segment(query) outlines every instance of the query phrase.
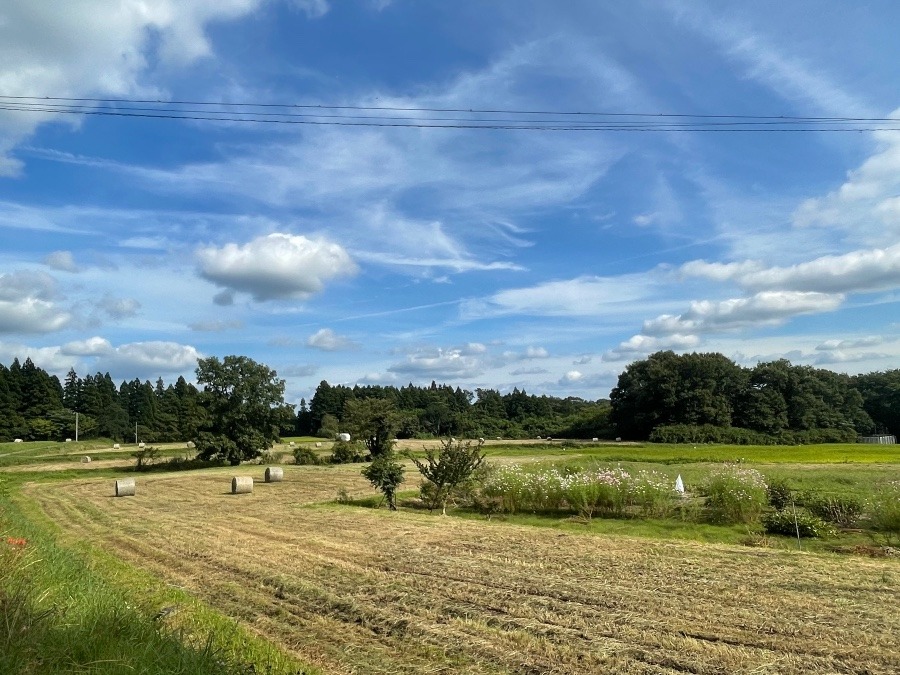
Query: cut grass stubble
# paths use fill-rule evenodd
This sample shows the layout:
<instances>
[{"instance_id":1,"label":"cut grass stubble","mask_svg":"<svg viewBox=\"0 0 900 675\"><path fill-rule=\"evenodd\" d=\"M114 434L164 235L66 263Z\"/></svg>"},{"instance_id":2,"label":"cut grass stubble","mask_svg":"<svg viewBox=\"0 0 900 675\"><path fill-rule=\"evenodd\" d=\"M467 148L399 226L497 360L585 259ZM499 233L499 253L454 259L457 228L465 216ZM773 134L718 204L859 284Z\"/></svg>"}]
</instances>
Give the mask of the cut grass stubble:
<instances>
[{"instance_id":1,"label":"cut grass stubble","mask_svg":"<svg viewBox=\"0 0 900 675\"><path fill-rule=\"evenodd\" d=\"M501 672L554 673L615 672L628 673L776 671L782 673L855 672L887 673L900 671L900 617L895 606L900 575L895 561L810 555L683 542L578 535L551 529L349 507L308 505L333 499L342 487L355 496L372 494L355 467L291 467L280 485L262 485L251 495L228 496L226 472L146 477L136 498L112 500L105 482L87 481L54 486L54 490L26 490L71 539L91 542L186 589L302 658L337 673Z\"/></svg>"}]
</instances>

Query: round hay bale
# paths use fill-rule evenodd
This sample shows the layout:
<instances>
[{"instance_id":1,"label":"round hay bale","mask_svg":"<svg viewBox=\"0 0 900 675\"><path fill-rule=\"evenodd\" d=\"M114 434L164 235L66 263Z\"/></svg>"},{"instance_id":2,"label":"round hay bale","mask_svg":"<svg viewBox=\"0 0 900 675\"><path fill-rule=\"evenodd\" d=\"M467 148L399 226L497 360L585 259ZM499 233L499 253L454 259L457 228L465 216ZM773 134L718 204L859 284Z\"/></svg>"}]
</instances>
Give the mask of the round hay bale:
<instances>
[{"instance_id":1,"label":"round hay bale","mask_svg":"<svg viewBox=\"0 0 900 675\"><path fill-rule=\"evenodd\" d=\"M232 494L245 494L252 493L253 489L253 478L248 476L237 476L232 478Z\"/></svg>"},{"instance_id":2,"label":"round hay bale","mask_svg":"<svg viewBox=\"0 0 900 675\"><path fill-rule=\"evenodd\" d=\"M81 460L82 463L89 463L92 461L90 456L83 456Z\"/></svg>"},{"instance_id":3,"label":"round hay bale","mask_svg":"<svg viewBox=\"0 0 900 675\"><path fill-rule=\"evenodd\" d=\"M135 496L135 479L131 478L121 479L115 481L115 494L117 497L128 496Z\"/></svg>"},{"instance_id":4,"label":"round hay bale","mask_svg":"<svg viewBox=\"0 0 900 675\"><path fill-rule=\"evenodd\" d=\"M280 467L267 467L265 471L265 482L268 483L280 482L283 481L283 469Z\"/></svg>"},{"instance_id":5,"label":"round hay bale","mask_svg":"<svg viewBox=\"0 0 900 675\"><path fill-rule=\"evenodd\" d=\"M120 444L118 443L113 444L113 450L119 450L120 448Z\"/></svg>"}]
</instances>

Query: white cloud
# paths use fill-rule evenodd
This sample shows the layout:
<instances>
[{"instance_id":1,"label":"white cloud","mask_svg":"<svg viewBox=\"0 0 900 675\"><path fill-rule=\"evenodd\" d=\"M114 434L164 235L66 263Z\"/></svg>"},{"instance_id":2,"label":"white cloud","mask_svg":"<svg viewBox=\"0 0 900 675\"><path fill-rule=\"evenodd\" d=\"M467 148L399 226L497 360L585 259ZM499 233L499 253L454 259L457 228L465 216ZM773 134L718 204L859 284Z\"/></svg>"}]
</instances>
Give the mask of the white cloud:
<instances>
[{"instance_id":1,"label":"white cloud","mask_svg":"<svg viewBox=\"0 0 900 675\"><path fill-rule=\"evenodd\" d=\"M222 299L233 301L233 296L226 297L222 293L247 292L257 301L280 299L304 299L323 289L325 282L336 277L352 275L356 272L356 266L343 248L322 238L310 239L300 235L274 233L256 239L244 245L230 243L221 248L209 247L201 249L197 254L201 276L227 289L217 296L216 304L231 304Z\"/></svg>"},{"instance_id":2,"label":"white cloud","mask_svg":"<svg viewBox=\"0 0 900 675\"><path fill-rule=\"evenodd\" d=\"M844 301L844 296L811 292L781 291L764 291L747 298L736 298L723 301L693 301L688 311L680 315L663 315L644 323L642 332L649 336L703 333L755 326L776 324L797 315L835 310Z\"/></svg>"},{"instance_id":3,"label":"white cloud","mask_svg":"<svg viewBox=\"0 0 900 675\"><path fill-rule=\"evenodd\" d=\"M112 353L115 351L113 347L109 341L103 338L95 336L81 341L76 341L65 344L59 348L61 354L73 356L100 356Z\"/></svg>"},{"instance_id":4,"label":"white cloud","mask_svg":"<svg viewBox=\"0 0 900 675\"><path fill-rule=\"evenodd\" d=\"M786 290L831 293L863 292L900 287L900 243L883 249L859 250L836 256L823 256L811 261L785 267L764 267L760 262L750 261L735 263L708 263L704 261L693 261L682 266L681 271L684 275L708 278L717 281L733 281L744 287L757 289L774 288Z\"/></svg>"},{"instance_id":5,"label":"white cloud","mask_svg":"<svg viewBox=\"0 0 900 675\"><path fill-rule=\"evenodd\" d=\"M538 347L528 346L525 353L525 358L530 359L540 359L549 357L549 352L543 347Z\"/></svg>"},{"instance_id":6,"label":"white cloud","mask_svg":"<svg viewBox=\"0 0 900 675\"><path fill-rule=\"evenodd\" d=\"M57 286L54 278L43 272L20 271L0 274L0 333L15 334L29 334L50 333L61 329L70 323L73 317L69 312L58 307L53 300L57 294Z\"/></svg>"},{"instance_id":7,"label":"white cloud","mask_svg":"<svg viewBox=\"0 0 900 675\"><path fill-rule=\"evenodd\" d=\"M545 282L532 287L503 290L481 300L467 302L461 308L463 315L468 318L509 314L524 314L550 316L599 316L612 311L616 308L632 310L636 301L649 296L653 283L649 277L644 275L623 275L619 277L585 276L570 280Z\"/></svg>"},{"instance_id":8,"label":"white cloud","mask_svg":"<svg viewBox=\"0 0 900 675\"><path fill-rule=\"evenodd\" d=\"M193 370L202 356L195 347L167 341L148 341L124 344L109 352L101 354L97 361L96 366L99 370L117 373L117 377L125 377L127 373L175 373Z\"/></svg>"},{"instance_id":9,"label":"white cloud","mask_svg":"<svg viewBox=\"0 0 900 675\"><path fill-rule=\"evenodd\" d=\"M575 370L571 370L566 373L560 380L560 384L569 384L573 383L578 382L584 378L584 374L579 371Z\"/></svg>"},{"instance_id":10,"label":"white cloud","mask_svg":"<svg viewBox=\"0 0 900 675\"><path fill-rule=\"evenodd\" d=\"M630 360L661 350L673 350L678 351L696 348L700 343L700 338L696 335L671 334L662 337L642 335L636 335L621 343L615 348L603 354L602 360L606 362L612 362Z\"/></svg>"},{"instance_id":11,"label":"white cloud","mask_svg":"<svg viewBox=\"0 0 900 675\"><path fill-rule=\"evenodd\" d=\"M479 359L473 356L463 354L459 349L430 349L420 350L408 355L405 361L390 366L387 371L396 375L407 376L413 376L425 379L457 378L472 377L479 375L484 369L483 365Z\"/></svg>"},{"instance_id":12,"label":"white cloud","mask_svg":"<svg viewBox=\"0 0 900 675\"><path fill-rule=\"evenodd\" d=\"M545 368L541 367L523 367L510 371L510 375L517 376L524 375L528 375L545 374L551 372Z\"/></svg>"},{"instance_id":13,"label":"white cloud","mask_svg":"<svg viewBox=\"0 0 900 675\"><path fill-rule=\"evenodd\" d=\"M359 344L353 341L348 337L336 334L331 328L322 328L312 335L306 341L306 346L325 351L339 351L359 348Z\"/></svg>"},{"instance_id":14,"label":"white cloud","mask_svg":"<svg viewBox=\"0 0 900 675\"><path fill-rule=\"evenodd\" d=\"M885 340L880 336L870 336L866 337L837 340L828 340L816 346L815 349L822 351L838 350L853 349L863 347L869 347L882 344Z\"/></svg>"},{"instance_id":15,"label":"white cloud","mask_svg":"<svg viewBox=\"0 0 900 675\"><path fill-rule=\"evenodd\" d=\"M54 269L67 272L76 273L80 271L74 260L73 254L69 251L56 251L47 255L43 261L45 265Z\"/></svg>"},{"instance_id":16,"label":"white cloud","mask_svg":"<svg viewBox=\"0 0 900 675\"><path fill-rule=\"evenodd\" d=\"M116 298L110 295L106 295L97 303L97 307L112 319L119 320L136 316L142 304L133 298Z\"/></svg>"},{"instance_id":17,"label":"white cloud","mask_svg":"<svg viewBox=\"0 0 900 675\"><path fill-rule=\"evenodd\" d=\"M49 333L62 329L71 322L72 316L67 312L60 310L52 303L32 297L27 297L14 302L0 299L0 333L15 334L30 334Z\"/></svg>"},{"instance_id":18,"label":"white cloud","mask_svg":"<svg viewBox=\"0 0 900 675\"><path fill-rule=\"evenodd\" d=\"M201 321L189 324L188 326L192 331L199 332L220 332L239 329L244 326L243 322L239 320L209 320L207 321Z\"/></svg>"},{"instance_id":19,"label":"white cloud","mask_svg":"<svg viewBox=\"0 0 900 675\"><path fill-rule=\"evenodd\" d=\"M184 65L213 52L204 30L210 22L232 19L247 15L259 6L263 0L125 0L111 4L105 0L72 0L61 4L44 0L9 2L3 4L2 17L8 29L0 42L0 91L7 96L40 96L73 97L96 95L130 96L156 93L142 82L155 57L170 65ZM51 112L22 112L2 111L0 115L0 175L16 175L22 165L7 154L40 124L60 116ZM311 9L322 2L305 2Z\"/></svg>"},{"instance_id":20,"label":"white cloud","mask_svg":"<svg viewBox=\"0 0 900 675\"><path fill-rule=\"evenodd\" d=\"M879 144L875 153L865 160L862 165L849 173L846 181L837 189L822 197L809 199L803 202L794 212L794 223L800 228L825 228L838 231L849 241L860 242L865 245L877 246L887 239L895 240L900 234L900 137L894 132L880 131L872 134ZM900 116L899 108L891 113L891 117Z\"/></svg>"}]
</instances>

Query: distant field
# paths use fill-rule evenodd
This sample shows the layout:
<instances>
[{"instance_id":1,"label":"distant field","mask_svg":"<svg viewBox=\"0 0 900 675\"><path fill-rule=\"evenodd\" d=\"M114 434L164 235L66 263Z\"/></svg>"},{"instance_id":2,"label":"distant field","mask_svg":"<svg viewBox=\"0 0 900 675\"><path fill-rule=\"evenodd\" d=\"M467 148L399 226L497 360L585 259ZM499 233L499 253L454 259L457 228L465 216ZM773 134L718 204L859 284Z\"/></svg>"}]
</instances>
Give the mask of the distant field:
<instances>
[{"instance_id":1,"label":"distant field","mask_svg":"<svg viewBox=\"0 0 900 675\"><path fill-rule=\"evenodd\" d=\"M34 483L22 488L60 527L64 540L89 542L188 591L328 673L786 673L900 673L900 560L801 553L624 536L596 536L483 520L466 520L405 510L396 513L333 503L340 489L351 499L374 494L356 467L286 467L284 484L257 484L252 495L230 496L230 477L238 473L262 477L262 467L139 476L136 497L112 499L112 480L87 478L54 483L51 490ZM633 448L673 458L686 448ZM178 627L177 613L165 625ZM530 447L531 459L542 455Z\"/></svg>"}]
</instances>

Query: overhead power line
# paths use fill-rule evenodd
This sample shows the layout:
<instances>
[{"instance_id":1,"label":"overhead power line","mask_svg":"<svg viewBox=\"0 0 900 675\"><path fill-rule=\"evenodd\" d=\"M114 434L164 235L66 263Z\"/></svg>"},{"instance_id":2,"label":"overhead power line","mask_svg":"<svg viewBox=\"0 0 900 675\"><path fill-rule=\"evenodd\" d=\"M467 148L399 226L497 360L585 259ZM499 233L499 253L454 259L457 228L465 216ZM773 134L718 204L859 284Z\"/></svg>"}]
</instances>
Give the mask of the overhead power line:
<instances>
[{"instance_id":1,"label":"overhead power line","mask_svg":"<svg viewBox=\"0 0 900 675\"><path fill-rule=\"evenodd\" d=\"M884 117L825 117L770 115L663 113L497 109L267 103L245 102L229 103L202 101L113 98L8 96L0 94L0 110L22 113L43 113L75 115L261 124L511 130L537 131L702 132L829 132L900 131L900 118Z\"/></svg>"}]
</instances>

